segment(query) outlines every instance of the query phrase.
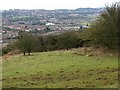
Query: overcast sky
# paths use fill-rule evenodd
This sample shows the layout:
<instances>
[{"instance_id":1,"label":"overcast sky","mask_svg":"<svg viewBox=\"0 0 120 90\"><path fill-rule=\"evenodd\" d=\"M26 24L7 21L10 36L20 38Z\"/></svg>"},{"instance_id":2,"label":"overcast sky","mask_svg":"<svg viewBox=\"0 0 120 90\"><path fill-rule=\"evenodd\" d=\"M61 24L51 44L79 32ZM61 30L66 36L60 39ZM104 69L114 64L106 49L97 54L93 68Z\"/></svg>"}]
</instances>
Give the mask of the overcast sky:
<instances>
[{"instance_id":1,"label":"overcast sky","mask_svg":"<svg viewBox=\"0 0 120 90\"><path fill-rule=\"evenodd\" d=\"M84 7L82 8L89 7L94 7L92 8L97 7L105 7L103 6L108 5L114 2L120 1L120 0L1 0L0 3L0 10L16 9L46 9L50 10L57 9L74 9Z\"/></svg>"}]
</instances>

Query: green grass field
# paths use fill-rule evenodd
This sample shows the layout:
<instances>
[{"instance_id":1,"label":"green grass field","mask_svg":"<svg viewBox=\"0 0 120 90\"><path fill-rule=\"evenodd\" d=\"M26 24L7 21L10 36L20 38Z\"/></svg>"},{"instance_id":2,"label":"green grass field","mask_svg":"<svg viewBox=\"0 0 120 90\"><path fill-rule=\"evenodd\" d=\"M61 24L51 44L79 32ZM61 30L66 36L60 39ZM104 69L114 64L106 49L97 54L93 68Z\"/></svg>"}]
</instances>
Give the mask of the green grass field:
<instances>
[{"instance_id":1,"label":"green grass field","mask_svg":"<svg viewBox=\"0 0 120 90\"><path fill-rule=\"evenodd\" d=\"M51 52L46 52L38 53L34 53L30 56L15 55L10 57L6 59L3 58L3 80L2 78L3 84L3 88L17 87L18 88L87 88L91 87L100 88L117 88L118 86L118 60L117 56L90 56L92 57L86 56L81 56L76 54L72 51L55 51Z\"/></svg>"}]
</instances>

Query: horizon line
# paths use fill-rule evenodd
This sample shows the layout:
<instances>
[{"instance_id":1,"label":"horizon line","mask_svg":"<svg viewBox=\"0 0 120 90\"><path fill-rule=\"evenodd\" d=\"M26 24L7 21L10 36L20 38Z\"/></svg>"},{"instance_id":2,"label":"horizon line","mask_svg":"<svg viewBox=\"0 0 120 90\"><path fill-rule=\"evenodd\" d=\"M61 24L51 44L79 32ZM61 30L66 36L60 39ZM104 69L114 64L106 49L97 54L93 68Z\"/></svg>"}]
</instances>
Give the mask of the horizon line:
<instances>
[{"instance_id":1,"label":"horizon line","mask_svg":"<svg viewBox=\"0 0 120 90\"><path fill-rule=\"evenodd\" d=\"M24 9L20 8L16 8L4 9L0 9L1 11L10 10L74 10L82 8L92 8L90 9L95 8L106 8L104 7L82 7L78 8L62 8L54 9L50 9L38 8L37 9L33 8L34 9L30 8L24 8L26 9L22 8Z\"/></svg>"}]
</instances>

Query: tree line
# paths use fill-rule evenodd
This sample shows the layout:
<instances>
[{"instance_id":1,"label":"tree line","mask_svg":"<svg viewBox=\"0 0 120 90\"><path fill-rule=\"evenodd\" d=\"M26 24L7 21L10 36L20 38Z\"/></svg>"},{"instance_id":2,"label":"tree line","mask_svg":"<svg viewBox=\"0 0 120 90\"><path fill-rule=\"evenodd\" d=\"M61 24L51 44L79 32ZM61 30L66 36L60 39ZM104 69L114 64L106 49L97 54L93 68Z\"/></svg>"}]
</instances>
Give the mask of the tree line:
<instances>
[{"instance_id":1,"label":"tree line","mask_svg":"<svg viewBox=\"0 0 120 90\"><path fill-rule=\"evenodd\" d=\"M69 50L67 49L81 47L85 44L86 41L82 39L83 38L79 35L81 35L81 31L70 31L72 32L67 32L57 35L45 35L37 36L33 35L30 33L26 32L22 32L19 36L17 41L10 45L8 45L8 46L4 53L7 53L7 51L11 51L13 49L17 49L21 51L21 53L22 51L24 56L26 52L27 53L28 53L29 56L31 52L37 52L50 51L64 49Z\"/></svg>"}]
</instances>

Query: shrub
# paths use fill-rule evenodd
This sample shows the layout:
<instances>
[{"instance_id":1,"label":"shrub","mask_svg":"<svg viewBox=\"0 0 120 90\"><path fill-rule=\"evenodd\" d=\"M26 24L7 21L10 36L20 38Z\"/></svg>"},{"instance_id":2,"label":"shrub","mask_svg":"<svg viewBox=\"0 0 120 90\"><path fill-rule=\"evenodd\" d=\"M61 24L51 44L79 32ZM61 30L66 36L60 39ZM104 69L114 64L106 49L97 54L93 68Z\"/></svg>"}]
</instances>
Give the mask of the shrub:
<instances>
[{"instance_id":1,"label":"shrub","mask_svg":"<svg viewBox=\"0 0 120 90\"><path fill-rule=\"evenodd\" d=\"M104 46L111 49L117 49L118 47L118 40L119 40L118 36L120 33L119 34L120 29L119 26L120 28L120 23L118 19L120 18L120 6L118 4L114 4L114 5L106 7L105 11L104 11L93 25L92 25L91 29L91 33L89 38L91 38L95 44Z\"/></svg>"},{"instance_id":2,"label":"shrub","mask_svg":"<svg viewBox=\"0 0 120 90\"><path fill-rule=\"evenodd\" d=\"M14 51L16 49L14 44L8 44L7 46L1 49L2 54L1 52L2 56L10 52L10 51Z\"/></svg>"}]
</instances>

